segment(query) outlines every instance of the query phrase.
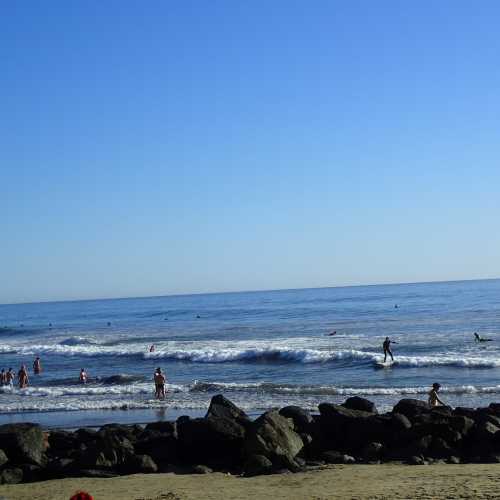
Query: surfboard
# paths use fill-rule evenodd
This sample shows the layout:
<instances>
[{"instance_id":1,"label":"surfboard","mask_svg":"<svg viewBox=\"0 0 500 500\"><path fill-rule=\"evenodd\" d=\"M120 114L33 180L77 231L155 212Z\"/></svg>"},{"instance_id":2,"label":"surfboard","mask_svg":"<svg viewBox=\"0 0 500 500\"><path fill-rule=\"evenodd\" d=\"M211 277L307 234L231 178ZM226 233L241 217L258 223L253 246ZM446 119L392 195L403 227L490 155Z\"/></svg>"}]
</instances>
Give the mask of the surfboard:
<instances>
[{"instance_id":1,"label":"surfboard","mask_svg":"<svg viewBox=\"0 0 500 500\"><path fill-rule=\"evenodd\" d=\"M386 361L385 363L380 361L379 361L375 363L375 368L381 369L390 368L394 365L394 362L392 361Z\"/></svg>"}]
</instances>

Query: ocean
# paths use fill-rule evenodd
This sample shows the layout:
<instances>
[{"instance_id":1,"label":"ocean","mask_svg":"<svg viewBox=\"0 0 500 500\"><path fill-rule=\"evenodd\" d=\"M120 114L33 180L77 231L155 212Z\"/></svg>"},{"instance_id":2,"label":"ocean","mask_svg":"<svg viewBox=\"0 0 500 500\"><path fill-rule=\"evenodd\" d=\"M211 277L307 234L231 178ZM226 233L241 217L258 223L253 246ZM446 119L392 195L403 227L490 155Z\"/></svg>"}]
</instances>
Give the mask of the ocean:
<instances>
[{"instance_id":1,"label":"ocean","mask_svg":"<svg viewBox=\"0 0 500 500\"><path fill-rule=\"evenodd\" d=\"M433 382L441 383L441 399L453 406L481 406L500 399L500 280L467 281L230 293L5 305L0 305L0 368L19 370L22 363L28 366L31 384L25 389L0 387L0 422L34 421L50 427L96 425L106 422L137 422L204 414L213 395L221 393L251 414L286 405L297 405L314 410L320 402L343 402L348 396L358 395L374 401L381 410L389 410L399 399L407 397L425 400ZM154 400L152 376L156 367L161 367L168 379L168 393L165 401ZM390 368L380 368L383 340L387 336L396 341L393 347L395 362ZM32 367L35 356L40 356L43 372L34 376ZM78 380L80 368L86 368L90 382L83 386ZM474 332L493 341L481 343L474 342ZM151 344L155 346L155 352L148 352Z\"/></svg>"}]
</instances>

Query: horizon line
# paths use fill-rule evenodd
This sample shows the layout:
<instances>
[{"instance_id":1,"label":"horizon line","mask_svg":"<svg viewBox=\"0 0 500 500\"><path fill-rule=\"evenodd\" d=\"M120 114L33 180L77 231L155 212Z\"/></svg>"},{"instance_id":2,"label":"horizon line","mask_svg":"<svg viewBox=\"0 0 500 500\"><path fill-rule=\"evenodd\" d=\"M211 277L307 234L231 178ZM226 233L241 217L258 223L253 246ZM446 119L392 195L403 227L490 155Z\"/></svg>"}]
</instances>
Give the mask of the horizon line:
<instances>
[{"instance_id":1,"label":"horizon line","mask_svg":"<svg viewBox=\"0 0 500 500\"><path fill-rule=\"evenodd\" d=\"M474 281L489 281L500 280L499 276L492 278L477 278L444 280L439 280L408 282L388 282L344 285L336 285L309 287L287 288L278 288L246 290L235 290L202 292L176 293L157 295L148 295L112 297L88 298L53 300L30 301L22 302L13 302L1 303L0 306L7 306L61 303L72 302L83 302L113 300L129 300L170 297L181 297L226 294L257 293L306 290L319 289L348 288L374 286L388 286L409 285L426 284L449 283L454 283Z\"/></svg>"}]
</instances>

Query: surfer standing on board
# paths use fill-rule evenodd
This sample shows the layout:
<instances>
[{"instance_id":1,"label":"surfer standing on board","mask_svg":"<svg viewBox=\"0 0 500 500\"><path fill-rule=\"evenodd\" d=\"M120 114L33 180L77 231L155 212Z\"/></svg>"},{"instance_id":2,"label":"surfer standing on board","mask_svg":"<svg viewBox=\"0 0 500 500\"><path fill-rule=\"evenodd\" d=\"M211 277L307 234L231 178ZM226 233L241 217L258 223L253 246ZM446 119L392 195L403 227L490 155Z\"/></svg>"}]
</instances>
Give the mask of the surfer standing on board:
<instances>
[{"instance_id":1,"label":"surfer standing on board","mask_svg":"<svg viewBox=\"0 0 500 500\"><path fill-rule=\"evenodd\" d=\"M390 337L386 337L384 342L383 343L384 360L383 362L385 363L387 358L387 354L389 354L391 358L392 361L394 361L393 355L391 350L390 347L391 343L397 344L396 343L398 342L394 341L392 341L388 338Z\"/></svg>"}]
</instances>

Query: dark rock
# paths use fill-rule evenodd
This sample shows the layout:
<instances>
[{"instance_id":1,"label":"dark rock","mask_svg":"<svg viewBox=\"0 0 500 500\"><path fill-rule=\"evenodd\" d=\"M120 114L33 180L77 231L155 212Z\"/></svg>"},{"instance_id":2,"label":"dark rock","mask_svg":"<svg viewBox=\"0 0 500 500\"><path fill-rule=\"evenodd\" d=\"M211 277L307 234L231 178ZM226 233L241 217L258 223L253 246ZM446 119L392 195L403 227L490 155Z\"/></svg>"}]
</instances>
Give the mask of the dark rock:
<instances>
[{"instance_id":1,"label":"dark rock","mask_svg":"<svg viewBox=\"0 0 500 500\"><path fill-rule=\"evenodd\" d=\"M195 465L194 467L193 465L192 472L194 474L209 474L213 472L213 470L205 465Z\"/></svg>"},{"instance_id":2,"label":"dark rock","mask_svg":"<svg viewBox=\"0 0 500 500\"><path fill-rule=\"evenodd\" d=\"M449 422L451 428L458 432L463 436L467 436L470 431L474 425L474 420L466 416L457 415L450 418Z\"/></svg>"},{"instance_id":3,"label":"dark rock","mask_svg":"<svg viewBox=\"0 0 500 500\"><path fill-rule=\"evenodd\" d=\"M341 405L349 409L358 410L367 412L372 413L378 413L377 409L375 404L367 399L358 396L354 396L347 399L347 400Z\"/></svg>"},{"instance_id":4,"label":"dark rock","mask_svg":"<svg viewBox=\"0 0 500 500\"><path fill-rule=\"evenodd\" d=\"M495 435L498 433L500 429L495 425L488 421L477 422L473 430L473 436L476 441L481 441L490 443L494 442Z\"/></svg>"},{"instance_id":5,"label":"dark rock","mask_svg":"<svg viewBox=\"0 0 500 500\"><path fill-rule=\"evenodd\" d=\"M45 469L39 466L32 464L22 464L18 467L23 471L23 482L29 482L40 481L46 479Z\"/></svg>"},{"instance_id":6,"label":"dark rock","mask_svg":"<svg viewBox=\"0 0 500 500\"><path fill-rule=\"evenodd\" d=\"M142 433L140 438L135 442L134 446L136 454L145 454L151 456L156 463L174 463L178 462L178 449L177 430L173 433L165 433L154 430L148 429Z\"/></svg>"},{"instance_id":7,"label":"dark rock","mask_svg":"<svg viewBox=\"0 0 500 500\"><path fill-rule=\"evenodd\" d=\"M143 431L139 426L135 426L116 424L106 424L100 428L99 433L103 433L115 435L119 438L125 438L133 444L137 438Z\"/></svg>"},{"instance_id":8,"label":"dark rock","mask_svg":"<svg viewBox=\"0 0 500 500\"><path fill-rule=\"evenodd\" d=\"M426 435L414 440L407 445L401 448L392 448L387 451L387 458L394 460L408 460L414 456L419 456L426 455L428 450L432 443L433 437L430 435Z\"/></svg>"},{"instance_id":9,"label":"dark rock","mask_svg":"<svg viewBox=\"0 0 500 500\"><path fill-rule=\"evenodd\" d=\"M250 455L246 461L243 468L243 473L246 477L250 477L259 475L270 474L273 468L272 462L266 457L262 455Z\"/></svg>"},{"instance_id":10,"label":"dark rock","mask_svg":"<svg viewBox=\"0 0 500 500\"><path fill-rule=\"evenodd\" d=\"M69 475L69 472L75 470L75 460L68 458L55 458L57 459L50 460L47 465L47 472L57 477Z\"/></svg>"},{"instance_id":11,"label":"dark rock","mask_svg":"<svg viewBox=\"0 0 500 500\"><path fill-rule=\"evenodd\" d=\"M452 464L460 464L461 462L460 458L457 456L450 456L447 461L447 463Z\"/></svg>"},{"instance_id":12,"label":"dark rock","mask_svg":"<svg viewBox=\"0 0 500 500\"><path fill-rule=\"evenodd\" d=\"M4 466L8 461L8 458L4 451L0 449L0 468Z\"/></svg>"},{"instance_id":13,"label":"dark rock","mask_svg":"<svg viewBox=\"0 0 500 500\"><path fill-rule=\"evenodd\" d=\"M82 443L86 443L97 440L97 431L93 429L86 428L82 428L80 429L79 429L74 433L78 441Z\"/></svg>"},{"instance_id":14,"label":"dark rock","mask_svg":"<svg viewBox=\"0 0 500 500\"><path fill-rule=\"evenodd\" d=\"M210 405L205 418L209 419L213 418L218 419L227 419L235 421L245 429L250 425L251 421L244 411L239 408L221 394L214 396L211 400Z\"/></svg>"},{"instance_id":15,"label":"dark rock","mask_svg":"<svg viewBox=\"0 0 500 500\"><path fill-rule=\"evenodd\" d=\"M48 437L48 441L49 445L48 452L51 456L65 457L74 449L78 448L80 444L78 436L76 433L65 431L51 431Z\"/></svg>"},{"instance_id":16,"label":"dark rock","mask_svg":"<svg viewBox=\"0 0 500 500\"><path fill-rule=\"evenodd\" d=\"M366 445L363 449L361 453L363 460L368 461L375 461L379 459L383 452L384 447L383 444L377 442L373 442Z\"/></svg>"},{"instance_id":17,"label":"dark rock","mask_svg":"<svg viewBox=\"0 0 500 500\"><path fill-rule=\"evenodd\" d=\"M404 431L409 429L413 426L412 425L409 419L404 415L400 413L393 413L391 417L391 428L396 432Z\"/></svg>"},{"instance_id":18,"label":"dark rock","mask_svg":"<svg viewBox=\"0 0 500 500\"><path fill-rule=\"evenodd\" d=\"M423 413L429 413L430 411L429 405L425 402L420 400L410 399L402 399L395 405L393 409L393 413L399 413L405 415L412 423L415 418Z\"/></svg>"},{"instance_id":19,"label":"dark rock","mask_svg":"<svg viewBox=\"0 0 500 500\"><path fill-rule=\"evenodd\" d=\"M277 411L269 411L260 416L252 425L247 433L243 447L243 453L245 457L250 457L253 455L262 455L268 458L272 462L275 467L283 466L289 468L294 466L294 458L303 448L303 442L301 438L293 429L290 420L282 416Z\"/></svg>"},{"instance_id":20,"label":"dark rock","mask_svg":"<svg viewBox=\"0 0 500 500\"><path fill-rule=\"evenodd\" d=\"M79 467L83 469L108 469L123 466L127 461L131 455L134 455L134 448L132 444L127 438L121 437L109 430L101 430L96 435L96 440L92 443L88 443L87 449L79 456L78 461Z\"/></svg>"},{"instance_id":21,"label":"dark rock","mask_svg":"<svg viewBox=\"0 0 500 500\"><path fill-rule=\"evenodd\" d=\"M333 464L345 464L354 463L355 459L351 456L337 451L329 450L331 451L326 451L322 454L322 458L326 463Z\"/></svg>"},{"instance_id":22,"label":"dark rock","mask_svg":"<svg viewBox=\"0 0 500 500\"><path fill-rule=\"evenodd\" d=\"M489 407L488 407L494 415L500 416L500 403L490 403Z\"/></svg>"},{"instance_id":23,"label":"dark rock","mask_svg":"<svg viewBox=\"0 0 500 500\"><path fill-rule=\"evenodd\" d=\"M162 434L177 437L177 429L176 422L164 421L158 421L160 422L155 422L147 424L144 430L144 434L140 436L142 437L150 431L155 431Z\"/></svg>"},{"instance_id":24,"label":"dark rock","mask_svg":"<svg viewBox=\"0 0 500 500\"><path fill-rule=\"evenodd\" d=\"M429 453L431 457L436 458L448 458L454 455L455 450L452 449L445 440L439 437L434 437L431 445L429 449Z\"/></svg>"},{"instance_id":25,"label":"dark rock","mask_svg":"<svg viewBox=\"0 0 500 500\"><path fill-rule=\"evenodd\" d=\"M469 418L473 420L475 419L477 415L476 413L476 409L472 408L462 407L457 407L453 410L453 414L459 416L464 416Z\"/></svg>"},{"instance_id":26,"label":"dark rock","mask_svg":"<svg viewBox=\"0 0 500 500\"><path fill-rule=\"evenodd\" d=\"M147 455L130 455L124 464L121 469L123 472L132 473L154 473L158 471L158 467L151 457Z\"/></svg>"},{"instance_id":27,"label":"dark rock","mask_svg":"<svg viewBox=\"0 0 500 500\"><path fill-rule=\"evenodd\" d=\"M17 484L23 481L23 473L22 469L18 468L6 468L0 472L0 484Z\"/></svg>"},{"instance_id":28,"label":"dark rock","mask_svg":"<svg viewBox=\"0 0 500 500\"><path fill-rule=\"evenodd\" d=\"M236 466L241 463L241 450L245 434L245 429L235 419L213 417L208 418L184 419L177 422L179 449L179 454L185 463L196 464L202 463L216 468L232 466Z\"/></svg>"},{"instance_id":29,"label":"dark rock","mask_svg":"<svg viewBox=\"0 0 500 500\"><path fill-rule=\"evenodd\" d=\"M409 465L426 465L426 463L422 457L418 456L413 456L409 457L406 463Z\"/></svg>"},{"instance_id":30,"label":"dark rock","mask_svg":"<svg viewBox=\"0 0 500 500\"><path fill-rule=\"evenodd\" d=\"M320 467L326 464L325 463L323 460L309 460L307 461L306 462L306 466L309 467Z\"/></svg>"},{"instance_id":31,"label":"dark rock","mask_svg":"<svg viewBox=\"0 0 500 500\"><path fill-rule=\"evenodd\" d=\"M0 440L1 446L9 458L12 463L31 463L35 465L44 466L46 462L44 436L41 428L38 424L25 423L20 424L8 424L0 426Z\"/></svg>"},{"instance_id":32,"label":"dark rock","mask_svg":"<svg viewBox=\"0 0 500 500\"><path fill-rule=\"evenodd\" d=\"M313 421L313 419L310 412L301 408L297 406L288 406L279 410L279 414L285 417L293 420L295 430L299 433L308 433L310 425Z\"/></svg>"}]
</instances>

